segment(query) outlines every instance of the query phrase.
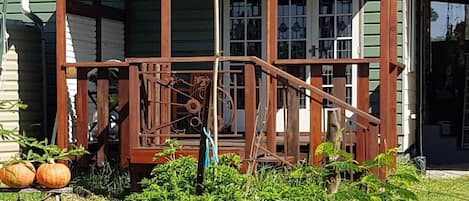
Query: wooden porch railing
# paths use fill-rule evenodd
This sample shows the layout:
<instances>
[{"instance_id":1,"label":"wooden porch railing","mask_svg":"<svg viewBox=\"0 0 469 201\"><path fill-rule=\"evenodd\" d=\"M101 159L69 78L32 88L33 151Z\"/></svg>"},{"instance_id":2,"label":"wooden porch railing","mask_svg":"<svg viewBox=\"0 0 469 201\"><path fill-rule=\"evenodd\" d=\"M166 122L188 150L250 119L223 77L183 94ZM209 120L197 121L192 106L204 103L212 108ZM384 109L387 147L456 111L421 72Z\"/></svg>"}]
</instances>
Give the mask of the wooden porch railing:
<instances>
[{"instance_id":1,"label":"wooden porch railing","mask_svg":"<svg viewBox=\"0 0 469 201\"><path fill-rule=\"evenodd\" d=\"M320 127L322 115L322 100L327 99L337 107L354 113L357 117L355 124L357 125L356 136L356 157L358 161L362 161L374 158L385 144L380 142L392 142L395 134L379 138L381 120L369 114L370 101L369 94L369 64L379 62L379 59L340 59L336 60L326 59L277 60L273 65L257 57L243 56L228 56L219 58L221 62L233 62L244 63L245 126L244 145L242 149L228 150L219 149L223 152L235 152L243 154L246 159L252 151L252 143L258 130L256 121L258 117L256 95L256 68L274 79L283 78L293 89L304 89L311 92L310 101L311 108L310 117L310 133L309 137L310 157L310 162L316 162L320 160L320 156L314 156L314 150L323 140L323 134ZM107 145L106 135L109 122L109 80L106 76L109 68L119 68L118 81L120 144L121 165L128 165L128 163L146 163L153 162L152 157L156 150L163 147L141 147L142 125L142 109L148 110L148 108L142 108L142 91L153 100L168 104L171 100L171 95L169 89L153 87L142 82L145 73L153 73L153 79L166 80L172 72L161 72L160 66L175 63L213 62L216 57L174 57L172 58L128 58L124 63L106 62L75 63L65 64L66 69L73 67L77 68L78 91L76 102L77 114L77 143L87 147L89 134L88 103L88 71L93 68L98 68L97 84L98 138L97 161L104 161ZM340 68L348 64L356 64L358 68L358 79L357 83L358 99L358 107L354 107L343 100L322 90L322 82L321 65L331 65L335 68ZM306 82L282 70L274 65L282 66L303 65L311 65L311 83ZM145 121L160 124L171 122L171 109L170 104L157 106L148 103L149 110L161 113ZM292 151L286 154L299 155L299 132L287 137ZM171 137L170 127L155 133L159 135L155 142L161 144L166 138ZM389 73L394 86L397 76L396 69ZM184 153L197 156L197 150L189 150ZM294 110L298 109L299 102L291 105ZM391 97L380 97L380 99L387 98L395 101L396 96ZM267 142L276 140L267 135ZM387 143L387 147L392 147L393 143ZM298 131L297 125L291 129ZM269 94L270 89L262 90ZM278 111L266 111L271 114Z\"/></svg>"}]
</instances>

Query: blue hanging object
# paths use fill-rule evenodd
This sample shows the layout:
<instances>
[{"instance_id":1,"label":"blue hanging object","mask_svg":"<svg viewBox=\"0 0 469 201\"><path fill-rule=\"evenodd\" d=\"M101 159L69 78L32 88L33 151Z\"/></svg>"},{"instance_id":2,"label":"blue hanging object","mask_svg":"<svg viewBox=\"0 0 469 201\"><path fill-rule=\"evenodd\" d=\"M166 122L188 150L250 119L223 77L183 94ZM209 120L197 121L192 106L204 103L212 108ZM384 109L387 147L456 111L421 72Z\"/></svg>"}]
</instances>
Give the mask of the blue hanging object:
<instances>
[{"instance_id":1,"label":"blue hanging object","mask_svg":"<svg viewBox=\"0 0 469 201\"><path fill-rule=\"evenodd\" d=\"M210 146L209 146L210 144L212 148L212 152L213 160L214 164L218 164L219 161L218 156L218 152L213 139L209 130L204 127L203 129L204 133L204 134L207 138L206 142L206 146L207 148L205 153L206 155L205 159L206 157L205 163L206 167L209 167L210 165Z\"/></svg>"}]
</instances>

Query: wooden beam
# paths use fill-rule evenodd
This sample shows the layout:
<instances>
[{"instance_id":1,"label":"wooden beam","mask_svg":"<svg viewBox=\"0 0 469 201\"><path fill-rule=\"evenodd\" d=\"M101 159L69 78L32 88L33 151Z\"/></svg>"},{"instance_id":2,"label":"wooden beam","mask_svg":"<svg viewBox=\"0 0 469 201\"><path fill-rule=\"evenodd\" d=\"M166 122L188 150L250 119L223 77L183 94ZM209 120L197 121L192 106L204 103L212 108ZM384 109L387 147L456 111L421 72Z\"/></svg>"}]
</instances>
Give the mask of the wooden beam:
<instances>
[{"instance_id":1,"label":"wooden beam","mask_svg":"<svg viewBox=\"0 0 469 201\"><path fill-rule=\"evenodd\" d=\"M109 117L109 73L108 69L98 69L97 90L97 111L98 117L97 130L97 134L99 147L97 152L97 156L96 160L99 167L104 166L106 159L108 139Z\"/></svg>"},{"instance_id":2,"label":"wooden beam","mask_svg":"<svg viewBox=\"0 0 469 201\"><path fill-rule=\"evenodd\" d=\"M161 57L171 57L171 29L172 31L171 24L171 8L172 0L162 0L161 3ZM171 106L168 104L161 104L161 124L168 124L171 120ZM170 102L171 92L168 88L163 88L161 97L161 101L164 103ZM171 71L171 63L163 63L161 66L161 71L167 72ZM168 134L171 132L170 127L165 127L161 129L161 134ZM162 74L161 77L164 80L170 76L167 74ZM160 142L163 143L168 137L161 137Z\"/></svg>"},{"instance_id":3,"label":"wooden beam","mask_svg":"<svg viewBox=\"0 0 469 201\"><path fill-rule=\"evenodd\" d=\"M66 77L66 69L61 67L66 61L66 37L65 33L66 25L65 27L66 13L66 0L57 0L56 3L56 59L57 99L57 118L56 116L57 124L57 145L61 148L68 148L69 144L68 143L68 103Z\"/></svg>"},{"instance_id":4,"label":"wooden beam","mask_svg":"<svg viewBox=\"0 0 469 201\"><path fill-rule=\"evenodd\" d=\"M401 64L397 60L398 35L397 30L397 12L398 14L397 5L398 0L392 0L389 4L389 35L390 33L389 40L389 58L390 56L389 71L390 76L389 79L389 91L390 109L389 107L390 112L389 116L390 122L390 132L388 138L388 143L387 148L394 148L398 147L397 132L397 77L399 69L398 64ZM394 167L398 164L395 162ZM397 64L395 66L391 64Z\"/></svg>"},{"instance_id":5,"label":"wooden beam","mask_svg":"<svg viewBox=\"0 0 469 201\"><path fill-rule=\"evenodd\" d=\"M119 67L126 67L130 65L126 62L78 62L76 63L67 63L63 64L63 67L68 68L91 68L89 67L96 68L100 68Z\"/></svg>"},{"instance_id":6,"label":"wooden beam","mask_svg":"<svg viewBox=\"0 0 469 201\"><path fill-rule=\"evenodd\" d=\"M300 102L299 93L296 88L288 87L287 92L287 128L285 133L287 142L287 156L293 156L294 160L294 165L299 161L300 157L299 134L299 106Z\"/></svg>"},{"instance_id":7,"label":"wooden beam","mask_svg":"<svg viewBox=\"0 0 469 201\"><path fill-rule=\"evenodd\" d=\"M369 64L361 64L358 66L358 70L357 93L357 101L358 109L363 110L361 111L369 112L370 101L369 92ZM373 143L377 145L378 141L371 142L368 135L378 135L378 133L368 133L368 127L364 128L357 126L356 129L357 129L356 156L356 160L361 163L366 160L370 160L374 158L374 156L366 157L370 147L369 144ZM362 124L360 125L370 126L368 120L364 118L359 116L357 119L357 123Z\"/></svg>"},{"instance_id":8,"label":"wooden beam","mask_svg":"<svg viewBox=\"0 0 469 201\"><path fill-rule=\"evenodd\" d=\"M250 158L249 154L250 156L254 136L256 132L256 124L257 106L256 91L256 87L255 66L251 63L246 63L245 66L244 80L245 84L245 92L244 97L245 95L245 141L246 149L244 158Z\"/></svg>"},{"instance_id":9,"label":"wooden beam","mask_svg":"<svg viewBox=\"0 0 469 201\"><path fill-rule=\"evenodd\" d=\"M277 79L276 74L269 71L270 75L267 80L268 102L269 100L268 106L267 129L267 148L271 153L276 153L276 143L275 139L277 134L276 131L276 125L277 103ZM277 42L278 34L278 0L270 0L267 4L267 39L268 43L267 52L267 61L272 64L277 58L278 46Z\"/></svg>"},{"instance_id":10,"label":"wooden beam","mask_svg":"<svg viewBox=\"0 0 469 201\"><path fill-rule=\"evenodd\" d=\"M321 155L316 155L315 152L317 147L321 144L323 140L322 125L322 115L323 109L322 102L322 98L319 94L311 93L310 102L310 143L309 156L310 156L309 160L311 165L316 165L316 166L320 165L323 159ZM311 68L311 85L320 89L322 89L322 74L321 65L312 65Z\"/></svg>"},{"instance_id":11,"label":"wooden beam","mask_svg":"<svg viewBox=\"0 0 469 201\"><path fill-rule=\"evenodd\" d=\"M120 151L120 161L121 167L128 167L130 158L130 146L129 142L130 138L129 123L129 68L125 67L119 69L119 81L118 85L119 93L119 100L118 104L119 112L119 118L120 146L121 144Z\"/></svg>"}]
</instances>

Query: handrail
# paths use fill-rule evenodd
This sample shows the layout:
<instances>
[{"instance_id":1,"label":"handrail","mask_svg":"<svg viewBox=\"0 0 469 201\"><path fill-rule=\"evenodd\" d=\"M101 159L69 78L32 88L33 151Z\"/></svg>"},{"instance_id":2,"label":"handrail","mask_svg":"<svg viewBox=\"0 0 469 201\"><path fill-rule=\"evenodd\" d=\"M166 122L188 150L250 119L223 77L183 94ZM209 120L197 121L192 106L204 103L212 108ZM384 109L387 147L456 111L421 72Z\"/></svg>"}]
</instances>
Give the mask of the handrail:
<instances>
[{"instance_id":1,"label":"handrail","mask_svg":"<svg viewBox=\"0 0 469 201\"><path fill-rule=\"evenodd\" d=\"M298 78L259 58L254 56L224 56L220 57L220 61L243 62L251 62L266 69L270 72L281 76L289 81L289 83L306 89L334 103L339 106L356 114L376 124L380 124L380 119L351 105L340 99L318 88L313 86ZM123 62L89 62L67 63L63 66L68 67L106 67L127 66L133 63L180 63L203 62L213 62L216 58L213 56L201 56L199 57L165 57L143 58L128 58ZM344 64L363 63L370 63L379 61L379 59L305 59L299 60L292 60L298 64L308 62L306 63L323 64L333 64L340 63ZM277 60L276 63L281 64L283 60Z\"/></svg>"},{"instance_id":2,"label":"handrail","mask_svg":"<svg viewBox=\"0 0 469 201\"><path fill-rule=\"evenodd\" d=\"M339 106L367 119L373 123L380 124L380 119L377 118L349 104L342 100L341 100L334 96L329 94L318 88L313 86L298 78L290 74L263 60L256 57L251 57L252 61L256 64L265 68L271 72L281 76L288 80L290 84L294 84L304 88L325 98L329 100Z\"/></svg>"},{"instance_id":3,"label":"handrail","mask_svg":"<svg viewBox=\"0 0 469 201\"><path fill-rule=\"evenodd\" d=\"M307 59L278 59L274 61L274 64L285 65L300 65L325 64L360 64L375 63L379 63L381 59L377 58L373 58L353 59L346 59L348 58L340 59L316 59L311 58Z\"/></svg>"}]
</instances>

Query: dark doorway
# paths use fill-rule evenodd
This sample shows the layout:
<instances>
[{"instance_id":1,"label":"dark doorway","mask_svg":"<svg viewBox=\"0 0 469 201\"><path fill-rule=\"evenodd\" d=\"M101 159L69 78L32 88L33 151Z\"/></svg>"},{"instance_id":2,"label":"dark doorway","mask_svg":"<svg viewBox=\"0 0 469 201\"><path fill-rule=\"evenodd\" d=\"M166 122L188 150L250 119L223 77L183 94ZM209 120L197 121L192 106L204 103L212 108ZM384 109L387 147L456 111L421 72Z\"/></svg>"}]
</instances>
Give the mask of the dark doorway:
<instances>
[{"instance_id":1,"label":"dark doorway","mask_svg":"<svg viewBox=\"0 0 469 201\"><path fill-rule=\"evenodd\" d=\"M425 5L422 5L421 30L423 34L421 41L422 43L420 53L423 58L421 61L420 76L420 101L422 112L420 117L422 126L421 133L423 140L423 154L426 155L430 164L468 163L469 161L469 143L465 146L465 140L463 131L464 119L464 101L467 76L469 48L469 2L461 1L421 1Z\"/></svg>"}]
</instances>

